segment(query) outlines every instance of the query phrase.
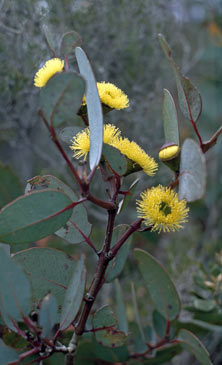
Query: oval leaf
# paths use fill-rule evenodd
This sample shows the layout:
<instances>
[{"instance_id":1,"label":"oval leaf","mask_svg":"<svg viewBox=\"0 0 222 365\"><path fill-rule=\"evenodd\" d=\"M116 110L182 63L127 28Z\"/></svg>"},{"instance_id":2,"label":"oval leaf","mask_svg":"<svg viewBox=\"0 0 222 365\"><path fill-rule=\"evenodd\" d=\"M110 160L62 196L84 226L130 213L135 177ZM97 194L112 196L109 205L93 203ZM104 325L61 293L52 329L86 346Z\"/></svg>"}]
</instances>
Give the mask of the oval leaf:
<instances>
[{"instance_id":1,"label":"oval leaf","mask_svg":"<svg viewBox=\"0 0 222 365\"><path fill-rule=\"evenodd\" d=\"M0 339L0 364L3 365L7 365L11 362L13 362L18 361L19 357L19 356L15 350L8 346Z\"/></svg>"},{"instance_id":2,"label":"oval leaf","mask_svg":"<svg viewBox=\"0 0 222 365\"><path fill-rule=\"evenodd\" d=\"M46 85L41 89L40 96L40 107L43 112L45 117L49 122L53 122L54 127L59 127L62 123L67 122L73 123L76 119L76 115L81 105L83 96L85 89L85 83L81 76L74 72L61 72L63 73L58 73L48 81Z\"/></svg>"},{"instance_id":3,"label":"oval leaf","mask_svg":"<svg viewBox=\"0 0 222 365\"><path fill-rule=\"evenodd\" d=\"M78 263L76 269L71 279L65 296L64 301L62 308L60 323L60 330L65 330L75 319L76 315L77 315L81 305L84 294L85 289L86 277L86 271L84 263L84 259L82 255Z\"/></svg>"},{"instance_id":4,"label":"oval leaf","mask_svg":"<svg viewBox=\"0 0 222 365\"><path fill-rule=\"evenodd\" d=\"M181 342L181 345L189 352L193 354L198 361L199 361L201 365L210 365L212 364L209 357L209 354L203 345L195 335L189 331L188 331L184 329L180 329L178 338Z\"/></svg>"},{"instance_id":5,"label":"oval leaf","mask_svg":"<svg viewBox=\"0 0 222 365\"><path fill-rule=\"evenodd\" d=\"M71 199L64 193L53 190L48 190L46 191L41 191L22 196L3 208L0 213L0 241L7 243L22 243L35 241L47 236L55 232L67 222L72 213L72 208L66 211L62 211L72 203Z\"/></svg>"},{"instance_id":6,"label":"oval leaf","mask_svg":"<svg viewBox=\"0 0 222 365\"><path fill-rule=\"evenodd\" d=\"M64 239L68 242L72 244L76 244L84 241L82 236L78 229L78 228L88 237L91 231L91 225L88 221L87 211L84 205L80 204L73 209L71 218L67 221L65 225L54 233L58 236ZM61 192L61 191L67 194L74 203L78 198L72 189L67 185L57 178L53 176L49 175L44 176L37 176L30 180L29 181L26 187L26 192L47 189L55 189Z\"/></svg>"},{"instance_id":7,"label":"oval leaf","mask_svg":"<svg viewBox=\"0 0 222 365\"><path fill-rule=\"evenodd\" d=\"M36 305L50 292L57 300L58 305L62 304L64 296L70 280L76 267L76 263L74 259L61 251L49 248L32 248L17 253L13 256L13 260L21 265L28 275L31 282L32 298L32 302Z\"/></svg>"},{"instance_id":8,"label":"oval leaf","mask_svg":"<svg viewBox=\"0 0 222 365\"><path fill-rule=\"evenodd\" d=\"M127 241L122 246L118 252L117 256L111 261L110 262L107 268L106 273L106 282L110 282L120 275L123 269L128 256L132 240L132 236L127 239ZM118 226L114 228L111 244L111 249L115 244L115 243L119 240L129 227L128 225L124 224Z\"/></svg>"},{"instance_id":9,"label":"oval leaf","mask_svg":"<svg viewBox=\"0 0 222 365\"><path fill-rule=\"evenodd\" d=\"M23 316L28 316L31 310L31 296L30 283L22 268L17 265L13 261L3 248L0 248L0 278L1 276L0 285L0 311L3 319L9 328L15 331L15 328L11 320L18 321L23 321Z\"/></svg>"},{"instance_id":10,"label":"oval leaf","mask_svg":"<svg viewBox=\"0 0 222 365\"><path fill-rule=\"evenodd\" d=\"M161 264L152 256L145 251L140 249L135 249L134 251L135 257L141 273L144 279L149 291L150 297L151 297L156 308L165 318L171 320L175 319L178 315L180 311L180 301L175 287L168 274Z\"/></svg>"},{"instance_id":11,"label":"oval leaf","mask_svg":"<svg viewBox=\"0 0 222 365\"><path fill-rule=\"evenodd\" d=\"M52 339L55 333L55 326L58 322L59 324L58 307L57 302L55 298L50 294L48 294L43 300L41 304L39 315L39 324L42 328L41 338L42 337L43 338Z\"/></svg>"},{"instance_id":12,"label":"oval leaf","mask_svg":"<svg viewBox=\"0 0 222 365\"><path fill-rule=\"evenodd\" d=\"M170 48L167 42L162 34L159 34L159 38L160 44L173 70L176 81L180 108L184 116L189 120L193 119L194 122L198 120L202 110L202 101L201 96L197 89L191 82L191 81L182 74L179 69L172 57L172 53Z\"/></svg>"},{"instance_id":13,"label":"oval leaf","mask_svg":"<svg viewBox=\"0 0 222 365\"><path fill-rule=\"evenodd\" d=\"M74 51L75 47L80 46L82 42L81 36L76 32L75 31L71 31L66 33L65 33L62 38L61 45L61 53L63 58L65 58L71 55L72 51L74 54Z\"/></svg>"},{"instance_id":14,"label":"oval leaf","mask_svg":"<svg viewBox=\"0 0 222 365\"><path fill-rule=\"evenodd\" d=\"M98 329L95 332L95 337L98 343L104 346L111 347L117 347L122 346L125 342L126 338L126 334L122 331L118 331L116 328L117 321L113 314L113 313L108 306L104 306L98 310L94 315L93 320L93 326L94 330Z\"/></svg>"},{"instance_id":15,"label":"oval leaf","mask_svg":"<svg viewBox=\"0 0 222 365\"><path fill-rule=\"evenodd\" d=\"M182 147L181 154L180 172L179 181L179 199L185 199L189 202L191 202L202 198L205 192L206 180L206 166L205 157L201 150L199 146L194 140L190 139L186 139Z\"/></svg>"},{"instance_id":16,"label":"oval leaf","mask_svg":"<svg viewBox=\"0 0 222 365\"><path fill-rule=\"evenodd\" d=\"M82 128L77 126L73 126L71 127L67 127L61 130L61 132L59 134L59 138L64 142L70 145L71 143L72 138L78 133L82 130Z\"/></svg>"},{"instance_id":17,"label":"oval leaf","mask_svg":"<svg viewBox=\"0 0 222 365\"><path fill-rule=\"evenodd\" d=\"M86 94L87 110L89 123L90 135L90 140L89 163L92 171L99 163L101 158L103 143L103 117L102 108L97 88L95 77L88 59L84 51L78 46L75 51L80 73L85 79L87 84Z\"/></svg>"},{"instance_id":18,"label":"oval leaf","mask_svg":"<svg viewBox=\"0 0 222 365\"><path fill-rule=\"evenodd\" d=\"M174 101L172 96L168 90L164 88L163 105L163 123L165 139L165 142L168 143L168 142L177 144L179 147L179 137L178 122L177 113Z\"/></svg>"}]
</instances>

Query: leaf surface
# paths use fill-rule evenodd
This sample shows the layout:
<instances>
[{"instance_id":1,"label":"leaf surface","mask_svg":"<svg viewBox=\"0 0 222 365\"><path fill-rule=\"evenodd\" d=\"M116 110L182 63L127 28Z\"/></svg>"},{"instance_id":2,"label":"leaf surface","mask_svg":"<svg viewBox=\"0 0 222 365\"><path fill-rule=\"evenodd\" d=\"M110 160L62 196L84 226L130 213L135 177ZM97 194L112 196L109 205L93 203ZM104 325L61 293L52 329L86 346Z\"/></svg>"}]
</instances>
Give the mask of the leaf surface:
<instances>
[{"instance_id":1,"label":"leaf surface","mask_svg":"<svg viewBox=\"0 0 222 365\"><path fill-rule=\"evenodd\" d=\"M87 87L86 90L86 97L88 118L89 122L90 136L90 140L89 163L92 171L99 163L101 158L103 143L103 117L102 108L97 88L95 77L88 59L85 53L82 48L78 47L75 50L77 60L80 72L81 75L85 78Z\"/></svg>"}]
</instances>

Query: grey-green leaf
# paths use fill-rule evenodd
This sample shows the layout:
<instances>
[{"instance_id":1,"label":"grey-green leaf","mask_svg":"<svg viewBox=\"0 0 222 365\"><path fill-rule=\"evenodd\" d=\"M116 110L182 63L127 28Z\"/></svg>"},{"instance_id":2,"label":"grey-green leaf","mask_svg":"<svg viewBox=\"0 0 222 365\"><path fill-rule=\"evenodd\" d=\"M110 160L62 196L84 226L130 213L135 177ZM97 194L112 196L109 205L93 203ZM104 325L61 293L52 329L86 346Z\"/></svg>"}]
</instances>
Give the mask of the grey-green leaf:
<instances>
[{"instance_id":1,"label":"grey-green leaf","mask_svg":"<svg viewBox=\"0 0 222 365\"><path fill-rule=\"evenodd\" d=\"M97 88L95 77L88 59L85 53L82 48L78 47L75 50L75 51L80 73L85 79L87 84L86 93L87 110L89 123L90 135L90 141L89 162L91 170L92 170L99 164L102 152L103 142L103 117L102 108Z\"/></svg>"},{"instance_id":2,"label":"grey-green leaf","mask_svg":"<svg viewBox=\"0 0 222 365\"><path fill-rule=\"evenodd\" d=\"M122 290L118 279L115 279L115 283L116 299L116 310L118 325L119 330L123 331L126 334L128 334L128 322L126 314L126 310L125 303L124 303Z\"/></svg>"},{"instance_id":3,"label":"grey-green leaf","mask_svg":"<svg viewBox=\"0 0 222 365\"><path fill-rule=\"evenodd\" d=\"M195 298L193 304L195 308L201 311L206 312L212 311L216 306L216 301L212 299L203 299Z\"/></svg>"},{"instance_id":4,"label":"grey-green leaf","mask_svg":"<svg viewBox=\"0 0 222 365\"><path fill-rule=\"evenodd\" d=\"M118 252L117 255L109 264L106 271L106 282L110 282L120 275L123 269L128 256L129 251L131 246L132 239L131 235L122 246ZM118 226L114 229L111 243L111 247L113 247L117 241L121 238L124 233L128 230L129 226L125 224L123 224Z\"/></svg>"},{"instance_id":5,"label":"grey-green leaf","mask_svg":"<svg viewBox=\"0 0 222 365\"><path fill-rule=\"evenodd\" d=\"M61 140L69 145L71 145L73 137L77 134L82 130L82 128L77 126L70 126L72 127L67 127L62 129L59 134L59 136Z\"/></svg>"},{"instance_id":6,"label":"grey-green leaf","mask_svg":"<svg viewBox=\"0 0 222 365\"><path fill-rule=\"evenodd\" d=\"M0 248L0 278L1 276L0 285L0 311L3 319L7 325L10 329L15 330L12 320L17 321L23 321L23 316L27 316L31 310L31 294L30 283L27 277L21 267L18 264L17 266L3 248Z\"/></svg>"},{"instance_id":7,"label":"grey-green leaf","mask_svg":"<svg viewBox=\"0 0 222 365\"><path fill-rule=\"evenodd\" d=\"M200 94L195 86L193 85L189 79L182 74L172 57L172 53L170 48L166 40L162 34L159 34L159 38L160 44L166 56L173 71L176 80L179 102L180 108L185 117L190 120L197 121L201 113L202 109L202 100Z\"/></svg>"},{"instance_id":8,"label":"grey-green leaf","mask_svg":"<svg viewBox=\"0 0 222 365\"><path fill-rule=\"evenodd\" d=\"M76 115L81 105L83 96L85 89L85 83L82 77L76 73L71 71L69 72L64 72L58 73L52 77L42 89L40 93L40 107L43 112L45 117L50 124L51 121L56 128L65 122L74 123L76 119Z\"/></svg>"},{"instance_id":9,"label":"grey-green leaf","mask_svg":"<svg viewBox=\"0 0 222 365\"><path fill-rule=\"evenodd\" d=\"M178 122L177 113L174 101L172 96L168 90L164 88L163 103L163 123L165 139L165 142L168 143L168 142L177 144L179 147L179 137Z\"/></svg>"},{"instance_id":10,"label":"grey-green leaf","mask_svg":"<svg viewBox=\"0 0 222 365\"><path fill-rule=\"evenodd\" d=\"M152 256L145 251L140 249L135 249L134 253L138 266L148 288L150 296L157 310L167 319L172 320L176 318L179 314L180 310L180 302L178 294L174 285L168 274L161 264Z\"/></svg>"},{"instance_id":11,"label":"grey-green leaf","mask_svg":"<svg viewBox=\"0 0 222 365\"><path fill-rule=\"evenodd\" d=\"M41 304L39 315L39 324L42 328L41 338L42 337L43 338L52 339L55 333L55 326L58 322L59 324L58 307L57 302L55 297L50 294L47 294L43 300Z\"/></svg>"},{"instance_id":12,"label":"grey-green leaf","mask_svg":"<svg viewBox=\"0 0 222 365\"><path fill-rule=\"evenodd\" d=\"M182 347L194 355L196 359L200 362L201 365L210 365L212 364L209 357L209 354L203 345L195 335L189 331L182 328L179 332L178 338L181 342Z\"/></svg>"},{"instance_id":13,"label":"grey-green leaf","mask_svg":"<svg viewBox=\"0 0 222 365\"><path fill-rule=\"evenodd\" d=\"M60 321L60 330L66 329L74 320L80 308L84 294L86 281L86 271L84 263L84 257L82 256L78 263L76 269L71 279L64 299Z\"/></svg>"},{"instance_id":14,"label":"grey-green leaf","mask_svg":"<svg viewBox=\"0 0 222 365\"><path fill-rule=\"evenodd\" d=\"M43 299L50 292L56 299L59 306L63 303L64 296L70 280L76 267L76 261L71 257L61 251L49 248L32 248L16 253L13 257L14 261L22 266L27 274L31 282L32 297L32 301L35 306L39 304L39 301Z\"/></svg>"},{"instance_id":15,"label":"grey-green leaf","mask_svg":"<svg viewBox=\"0 0 222 365\"><path fill-rule=\"evenodd\" d=\"M91 225L88 221L87 211L84 205L80 204L73 208L72 214L70 218L62 228L55 232L56 235L64 239L68 242L72 244L76 244L84 241L84 239L79 231L76 227L77 227L88 237L91 231ZM78 200L78 198L74 192L70 187L54 176L48 175L42 176L37 176L30 180L29 181L26 187L26 192L47 189L55 189L59 191L67 194L73 202Z\"/></svg>"},{"instance_id":16,"label":"grey-green leaf","mask_svg":"<svg viewBox=\"0 0 222 365\"><path fill-rule=\"evenodd\" d=\"M49 235L56 231L66 223L71 216L72 212L72 209L62 211L73 203L70 198L65 194L61 192L53 190L49 190L45 191L38 191L20 197L15 200L3 208L0 213L0 241L7 243L18 243L33 242Z\"/></svg>"},{"instance_id":17,"label":"grey-green leaf","mask_svg":"<svg viewBox=\"0 0 222 365\"><path fill-rule=\"evenodd\" d=\"M18 361L19 357L18 353L13 349L5 344L2 340L1 338L0 341L0 364L3 365L7 365L11 362L16 361Z\"/></svg>"},{"instance_id":18,"label":"grey-green leaf","mask_svg":"<svg viewBox=\"0 0 222 365\"><path fill-rule=\"evenodd\" d=\"M185 199L189 202L191 202L202 198L205 192L206 182L206 166L205 157L201 150L199 146L194 140L190 139L186 139L182 147L181 154L180 174L179 179L179 199Z\"/></svg>"}]
</instances>

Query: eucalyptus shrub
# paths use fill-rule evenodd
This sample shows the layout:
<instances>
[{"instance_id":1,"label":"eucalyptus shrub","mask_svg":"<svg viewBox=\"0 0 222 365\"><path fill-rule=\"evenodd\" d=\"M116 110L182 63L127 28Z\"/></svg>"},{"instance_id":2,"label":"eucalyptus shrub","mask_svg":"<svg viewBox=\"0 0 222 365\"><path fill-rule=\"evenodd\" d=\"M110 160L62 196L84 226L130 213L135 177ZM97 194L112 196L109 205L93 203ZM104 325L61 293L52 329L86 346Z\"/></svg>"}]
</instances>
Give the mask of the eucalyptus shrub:
<instances>
[{"instance_id":1,"label":"eucalyptus shrub","mask_svg":"<svg viewBox=\"0 0 222 365\"><path fill-rule=\"evenodd\" d=\"M74 31L62 36L60 59L50 45L50 37L45 35L53 56L35 75L34 85L40 89L40 116L58 149L65 161L78 191L51 175L37 176L28 181L24 194L7 205L0 211L0 269L1 273L0 296L1 327L3 335L0 341L0 364L56 363L75 364L127 363L161 364L169 361L184 349L194 355L201 364L211 364L208 353L195 334L184 328L179 321L181 306L179 296L173 282L164 268L150 253L138 248L134 250L135 262L153 303L152 323L146 326L142 324L135 288L133 282L131 286L136 321L134 325L135 333L130 334L134 341L129 341L129 329L122 288L118 277L122 271L129 252L131 239L134 232L166 232L180 230L187 221L189 209L187 203L200 199L205 192L206 178L205 153L216 143L221 129L207 142L203 141L197 125L202 105L200 93L188 78L184 77L173 60L170 48L163 36L159 34L159 40L176 80L179 104L182 113L192 125L198 141L189 138L180 146L177 112L172 95L165 89L163 93L163 122L165 141L159 152L159 159L172 170L172 180L168 186L153 186L142 192L137 202L138 220L115 226L116 217L126 208L137 188L138 179L126 190L122 190L123 182L127 181L127 176L140 170L148 176L149 186L158 168L157 162L136 143L123 135L117 126L102 123L105 115L115 109L120 110L128 107L129 101L127 95L115 85L104 82L96 83L92 68L84 50L80 47L81 39ZM97 260L91 284L87 282L86 258L83 252L77 260L58 250L35 247L10 255L10 244L32 243L54 233L73 245L86 241ZM90 237L91 227L88 221L86 205L93 204L103 212L107 219L102 247L98 250ZM116 316L106 303L95 311L93 305L103 285L114 281L117 311ZM101 193L106 199L93 195L91 185L93 179L106 183L106 191ZM63 145L68 142L74 154L71 160ZM76 119L81 118L84 127L76 133ZM80 71L72 70L74 54ZM205 280L205 287L209 289L215 284ZM101 175L94 175L98 169ZM21 340L21 347L16 346Z\"/></svg>"}]
</instances>

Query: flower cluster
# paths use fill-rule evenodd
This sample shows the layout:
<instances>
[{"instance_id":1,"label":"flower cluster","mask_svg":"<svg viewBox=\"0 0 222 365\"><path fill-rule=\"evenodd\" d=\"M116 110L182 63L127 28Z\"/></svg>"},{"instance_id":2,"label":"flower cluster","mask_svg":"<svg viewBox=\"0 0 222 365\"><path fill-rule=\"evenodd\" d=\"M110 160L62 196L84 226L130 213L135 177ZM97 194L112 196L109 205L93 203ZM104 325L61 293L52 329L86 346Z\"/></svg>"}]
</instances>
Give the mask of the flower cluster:
<instances>
[{"instance_id":1,"label":"flower cluster","mask_svg":"<svg viewBox=\"0 0 222 365\"><path fill-rule=\"evenodd\" d=\"M98 82L97 85L99 96L102 104L103 104L109 107L109 108L118 110L126 108L129 106L129 101L128 97L123 91L113 84L111 83L107 83L103 81L104 82ZM85 96L84 96L82 104L86 106L86 101Z\"/></svg>"},{"instance_id":2,"label":"flower cluster","mask_svg":"<svg viewBox=\"0 0 222 365\"><path fill-rule=\"evenodd\" d=\"M150 227L152 231L164 232L175 231L182 228L182 223L186 223L189 209L186 206L186 200L179 201L178 196L172 189L160 186L149 188L141 194L141 200L137 200L137 206L138 216L143 219L145 224ZM107 123L104 127L104 138L103 142L119 150L131 163L134 171L141 169L149 176L153 176L157 170L158 166L154 159L147 154L137 143L121 136L120 130L115 126ZM98 82L97 87L101 102L103 104L111 109L123 109L129 107L129 101L128 97L121 89L110 83L102 82ZM46 62L42 68L37 72L34 78L34 85L37 87L44 87L52 76L63 71L64 67L64 61L57 58L53 58ZM90 129L86 128L73 137L71 147L74 153L74 157L78 159L81 158L86 159L90 148ZM179 152L179 146L174 145L170 146L166 146L159 151L159 158L164 161L174 158ZM86 99L84 95L82 103L82 106L86 105Z\"/></svg>"},{"instance_id":3,"label":"flower cluster","mask_svg":"<svg viewBox=\"0 0 222 365\"><path fill-rule=\"evenodd\" d=\"M184 199L179 202L178 195L172 189L159 185L159 186L148 189L141 194L141 200L137 200L137 206L138 216L143 219L146 225L152 227L151 231L156 231L160 232L162 229L164 232L175 231L183 227L181 224L186 222L188 214L189 208L186 207L186 202Z\"/></svg>"},{"instance_id":4,"label":"flower cluster","mask_svg":"<svg viewBox=\"0 0 222 365\"><path fill-rule=\"evenodd\" d=\"M64 67L64 61L58 58L54 58L47 61L42 68L38 69L40 70L35 74L34 81L34 85L41 88L45 86L51 77L58 73L62 71Z\"/></svg>"},{"instance_id":5,"label":"flower cluster","mask_svg":"<svg viewBox=\"0 0 222 365\"><path fill-rule=\"evenodd\" d=\"M121 138L119 129L114 126L115 125L107 124L104 127L104 143L108 144L113 147L117 149L130 160L133 162L133 165L138 165L148 176L153 176L158 167L158 166L154 159L147 154L142 148L133 141L130 141L126 138ZM74 152L74 157L79 158L84 157L82 158L86 159L90 146L90 133L88 127L73 137L72 144L70 147Z\"/></svg>"}]
</instances>

